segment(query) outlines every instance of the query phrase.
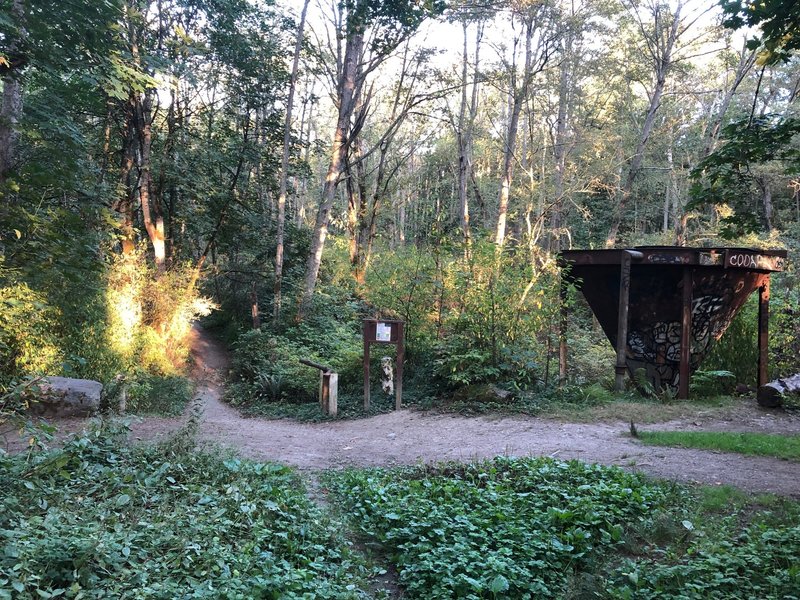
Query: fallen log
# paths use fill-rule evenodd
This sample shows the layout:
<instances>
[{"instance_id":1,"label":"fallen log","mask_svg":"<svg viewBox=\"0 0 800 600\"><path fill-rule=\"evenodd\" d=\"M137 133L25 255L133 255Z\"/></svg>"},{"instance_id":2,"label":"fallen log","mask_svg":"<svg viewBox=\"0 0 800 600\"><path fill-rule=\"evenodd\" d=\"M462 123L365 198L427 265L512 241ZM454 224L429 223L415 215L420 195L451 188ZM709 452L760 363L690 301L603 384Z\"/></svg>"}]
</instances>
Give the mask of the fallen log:
<instances>
[{"instance_id":1,"label":"fallen log","mask_svg":"<svg viewBox=\"0 0 800 600\"><path fill-rule=\"evenodd\" d=\"M800 396L800 374L796 374L786 378L778 379L759 387L757 394L757 401L760 406L771 408L780 407L786 399L787 395L795 395Z\"/></svg>"}]
</instances>

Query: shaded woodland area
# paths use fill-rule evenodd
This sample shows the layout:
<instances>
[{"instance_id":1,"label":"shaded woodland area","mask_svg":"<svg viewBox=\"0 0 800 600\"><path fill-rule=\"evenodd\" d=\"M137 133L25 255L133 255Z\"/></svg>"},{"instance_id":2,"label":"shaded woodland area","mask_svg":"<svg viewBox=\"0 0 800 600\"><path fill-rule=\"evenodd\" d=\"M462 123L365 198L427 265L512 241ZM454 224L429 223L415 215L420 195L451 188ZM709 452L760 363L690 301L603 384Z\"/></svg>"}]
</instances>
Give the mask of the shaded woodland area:
<instances>
[{"instance_id":1,"label":"shaded woodland area","mask_svg":"<svg viewBox=\"0 0 800 600\"><path fill-rule=\"evenodd\" d=\"M800 418L794 411L757 408L749 385L756 381L758 303L748 302L693 378L689 402L641 383L613 392L614 352L575 290L560 294L559 251L645 245L778 247L788 252L785 270L771 280L770 376L800 372L800 295L795 264L800 241L800 7L796 0L600 0L0 0L0 599L64 598L577 599L795 598L800 587ZM394 410L394 400L375 386L371 410L362 409L362 320L405 321L404 405L443 411ZM43 377L90 378L102 416L56 420L61 431L30 412L44 398ZM298 360L338 372L338 423L319 413L317 372ZM681 341L686 356L692 317L689 277L683 277ZM566 381L558 376L560 342L570 347ZM384 356L373 346L374 374Z\"/></svg>"},{"instance_id":2,"label":"shaded woodland area","mask_svg":"<svg viewBox=\"0 0 800 600\"><path fill-rule=\"evenodd\" d=\"M407 321L409 398L434 398L468 386L496 384L517 394L549 394L557 383L558 250L658 244L786 247L793 259L800 229L797 98L800 87L793 40L799 23L796 9L772 2L757 10L729 1L721 7L702 2L516 0L400 3L376 0L267 2L240 0L3 0L0 16L0 69L3 85L0 125L0 303L0 383L8 396L36 374L64 374L112 382L123 374L143 400L182 371L189 323L204 314L235 349L231 401L256 408L276 401L303 402L316 394L315 376L297 363L299 357L331 364L356 394L359 384L361 318L380 316ZM570 326L570 383L585 397L585 387L606 385L610 352L586 310L577 304ZM777 375L797 371L797 289L793 266L773 283L773 367ZM708 368L732 371L739 381L752 380L755 322L750 305Z\"/></svg>"}]
</instances>

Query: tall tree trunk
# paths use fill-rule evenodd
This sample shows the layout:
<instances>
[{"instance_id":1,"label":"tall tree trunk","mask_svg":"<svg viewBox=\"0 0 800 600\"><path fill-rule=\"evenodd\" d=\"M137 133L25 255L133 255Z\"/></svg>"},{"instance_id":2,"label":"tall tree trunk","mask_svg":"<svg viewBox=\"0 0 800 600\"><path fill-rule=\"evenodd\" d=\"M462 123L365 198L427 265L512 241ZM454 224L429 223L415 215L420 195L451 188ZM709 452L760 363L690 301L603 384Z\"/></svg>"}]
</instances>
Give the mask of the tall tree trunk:
<instances>
[{"instance_id":1,"label":"tall tree trunk","mask_svg":"<svg viewBox=\"0 0 800 600\"><path fill-rule=\"evenodd\" d=\"M27 34L24 23L25 17L25 8L22 0L14 0L11 7L11 14L18 28L17 34L9 44L8 51L9 63L2 77L3 88L2 99L0 106L0 186L5 182L10 171L16 167L17 159L17 147L19 135L18 126L23 110L23 93L21 77L21 71L25 61L24 57L16 55L22 51Z\"/></svg>"},{"instance_id":2,"label":"tall tree trunk","mask_svg":"<svg viewBox=\"0 0 800 600\"><path fill-rule=\"evenodd\" d=\"M363 151L363 142L360 136L352 142L353 157L356 163L356 184L358 191L358 202L357 221L358 227L355 233L356 253L352 265L356 282L363 284L364 282L366 255L366 243L368 234L367 217L369 210L369 197L366 185L366 166Z\"/></svg>"},{"instance_id":3,"label":"tall tree trunk","mask_svg":"<svg viewBox=\"0 0 800 600\"><path fill-rule=\"evenodd\" d=\"M500 189L498 217L495 238L495 243L500 249L504 245L506 233L507 215L513 171L514 154L520 113L522 105L522 96L514 90L510 118L505 137Z\"/></svg>"},{"instance_id":4,"label":"tall tree trunk","mask_svg":"<svg viewBox=\"0 0 800 600\"><path fill-rule=\"evenodd\" d=\"M550 225L551 232L550 239L550 251L554 253L560 252L561 246L562 211L564 192L564 183L567 151L566 144L567 118L568 106L570 98L570 81L573 64L572 50L573 42L572 26L568 24L569 28L565 36L563 56L559 71L559 94L557 120L554 144L554 197Z\"/></svg>"},{"instance_id":5,"label":"tall tree trunk","mask_svg":"<svg viewBox=\"0 0 800 600\"><path fill-rule=\"evenodd\" d=\"M159 274L165 273L166 267L165 234L163 210L157 198L152 194L152 162L151 158L152 142L152 97L153 91L149 90L141 96L137 95L136 108L136 115L137 131L139 139L139 198L142 211L143 222L153 249L155 265Z\"/></svg>"},{"instance_id":6,"label":"tall tree trunk","mask_svg":"<svg viewBox=\"0 0 800 600\"><path fill-rule=\"evenodd\" d=\"M284 238L288 171L291 136L291 124L293 105L298 73L300 55L302 47L303 33L309 0L304 1L296 38L287 101L284 130L283 147L277 211L276 251L273 299L273 324L277 325L280 320L282 297L282 281L284 258Z\"/></svg>"},{"instance_id":7,"label":"tall tree trunk","mask_svg":"<svg viewBox=\"0 0 800 600\"><path fill-rule=\"evenodd\" d=\"M523 22L525 46L523 70L521 84L517 86L516 62L512 60L510 86L510 116L504 143L504 147L499 198L499 207L495 238L495 243L500 251L505 243L508 206L513 173L514 155L518 127L521 110L527 98L530 85L534 75L544 67L548 58L550 40L540 40L539 56L534 56L533 38L536 28L540 26L538 12L525 14Z\"/></svg>"},{"instance_id":8,"label":"tall tree trunk","mask_svg":"<svg viewBox=\"0 0 800 600\"><path fill-rule=\"evenodd\" d=\"M334 203L336 189L343 166L349 140L350 120L354 110L359 76L361 54L364 43L364 34L359 31L349 33L346 45L342 72L338 88L338 118L331 151L331 157L316 218L306 270L298 313L298 320L302 320L310 308L318 277L322 255L330 221L330 213Z\"/></svg>"},{"instance_id":9,"label":"tall tree trunk","mask_svg":"<svg viewBox=\"0 0 800 600\"><path fill-rule=\"evenodd\" d=\"M129 255L135 250L135 235L133 224L134 197L136 192L136 183L134 179L134 172L137 137L135 119L136 101L135 96L132 92L124 106L124 124L122 134L122 146L120 172L121 196L114 204L113 208L120 216L121 243L123 255Z\"/></svg>"},{"instance_id":10,"label":"tall tree trunk","mask_svg":"<svg viewBox=\"0 0 800 600\"><path fill-rule=\"evenodd\" d=\"M471 239L469 217L469 208L467 192L468 172L468 134L466 130L466 124L468 76L468 25L466 17L462 23L463 37L462 72L461 101L457 129L457 138L459 153L458 189L459 203L459 215L464 243L469 246Z\"/></svg>"},{"instance_id":11,"label":"tall tree trunk","mask_svg":"<svg viewBox=\"0 0 800 600\"><path fill-rule=\"evenodd\" d=\"M347 197L347 220L348 242L348 250L349 260L352 270L357 265L358 259L358 212L361 201L358 195L358 187L355 181L355 177L350 159L346 156L344 169L345 171L345 181Z\"/></svg>"},{"instance_id":12,"label":"tall tree trunk","mask_svg":"<svg viewBox=\"0 0 800 600\"><path fill-rule=\"evenodd\" d=\"M772 197L772 189L769 180L765 177L758 177L758 183L762 190L762 197L764 209L764 217L767 230L771 231L773 228L773 215L774 211Z\"/></svg>"},{"instance_id":13,"label":"tall tree trunk","mask_svg":"<svg viewBox=\"0 0 800 600\"><path fill-rule=\"evenodd\" d=\"M645 148L653 129L656 114L659 109L667 78L673 63L673 53L678 37L682 32L680 28L681 23L680 14L682 5L679 1L672 19L666 39L662 39L660 35L654 40L650 40L648 46L651 50L655 70L653 91L650 95L650 102L643 126L638 139L635 151L630 161L628 171L613 213L612 222L605 244L606 248L615 247L624 212L625 206L630 198L635 180L641 168ZM657 33L661 30L662 11L664 7L658 6L654 15Z\"/></svg>"},{"instance_id":14,"label":"tall tree trunk","mask_svg":"<svg viewBox=\"0 0 800 600\"><path fill-rule=\"evenodd\" d=\"M718 110L712 121L711 125L708 129L701 159L707 157L714 149L718 141L722 123L729 108L735 93L742 82L755 64L756 60L756 51L747 49L745 40L739 56L739 61L732 83L726 90L723 96Z\"/></svg>"},{"instance_id":15,"label":"tall tree trunk","mask_svg":"<svg viewBox=\"0 0 800 600\"><path fill-rule=\"evenodd\" d=\"M295 209L295 222L299 228L305 224L305 220L308 192L308 178L304 177L301 182L301 191ZM305 138L304 159L305 163L309 165L311 149L311 143L312 125L314 121L313 115L313 111L315 104L313 98L314 89L312 85L311 94L312 98L307 102L309 102L306 132Z\"/></svg>"}]
</instances>

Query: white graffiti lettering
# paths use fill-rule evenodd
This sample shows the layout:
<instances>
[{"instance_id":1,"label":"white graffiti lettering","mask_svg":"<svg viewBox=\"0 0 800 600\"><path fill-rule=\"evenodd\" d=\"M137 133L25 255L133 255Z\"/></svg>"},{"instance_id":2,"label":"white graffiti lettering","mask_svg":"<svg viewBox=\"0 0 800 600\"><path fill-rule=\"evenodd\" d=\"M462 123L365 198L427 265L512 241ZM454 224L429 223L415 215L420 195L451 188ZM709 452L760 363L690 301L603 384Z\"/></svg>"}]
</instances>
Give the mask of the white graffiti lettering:
<instances>
[{"instance_id":1,"label":"white graffiti lettering","mask_svg":"<svg viewBox=\"0 0 800 600\"><path fill-rule=\"evenodd\" d=\"M757 261L755 255L743 254L734 254L730 256L729 261L730 266L735 267L753 268L757 268Z\"/></svg>"}]
</instances>

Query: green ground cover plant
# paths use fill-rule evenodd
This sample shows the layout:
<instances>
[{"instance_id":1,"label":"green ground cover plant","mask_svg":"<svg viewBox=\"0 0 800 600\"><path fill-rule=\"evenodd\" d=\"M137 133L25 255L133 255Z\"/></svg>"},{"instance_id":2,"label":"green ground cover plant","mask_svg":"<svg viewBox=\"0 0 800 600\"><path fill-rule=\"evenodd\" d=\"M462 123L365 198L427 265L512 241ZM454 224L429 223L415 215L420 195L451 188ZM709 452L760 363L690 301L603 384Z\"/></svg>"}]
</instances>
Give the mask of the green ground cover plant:
<instances>
[{"instance_id":1,"label":"green ground cover plant","mask_svg":"<svg viewBox=\"0 0 800 600\"><path fill-rule=\"evenodd\" d=\"M484 463L396 469L353 470L328 475L327 483L357 529L394 564L409 598L638 598L682 599L797 598L800 587L800 528L796 525L800 507L794 502L762 496L746 496L731 488L695 489L653 481L614 468L545 459L498 458Z\"/></svg>"},{"instance_id":2,"label":"green ground cover plant","mask_svg":"<svg viewBox=\"0 0 800 600\"><path fill-rule=\"evenodd\" d=\"M748 455L765 456L795 461L800 461L800 436L743 432L677 431L639 431L639 437L645 444L663 446L673 446L724 451Z\"/></svg>"},{"instance_id":3,"label":"green ground cover plant","mask_svg":"<svg viewBox=\"0 0 800 600\"><path fill-rule=\"evenodd\" d=\"M188 435L174 439L168 445L133 449L124 446L104 429L69 442L62 449L31 455L8 456L0 450L0 480L4 489L0 499L0 598L359 598L365 596L361 584L365 568L336 529L306 495L295 474L287 468L192 450Z\"/></svg>"},{"instance_id":4,"label":"green ground cover plant","mask_svg":"<svg viewBox=\"0 0 800 600\"><path fill-rule=\"evenodd\" d=\"M468 466L454 465L387 470L349 471L331 477L328 482L362 534L379 541L398 568L402 584L411 598L546 598L561 595L570 576L577 571L591 570L607 551L621 544L625 528L667 503L667 491L641 477L605 467L543 459L498 458L492 461Z\"/></svg>"}]
</instances>

